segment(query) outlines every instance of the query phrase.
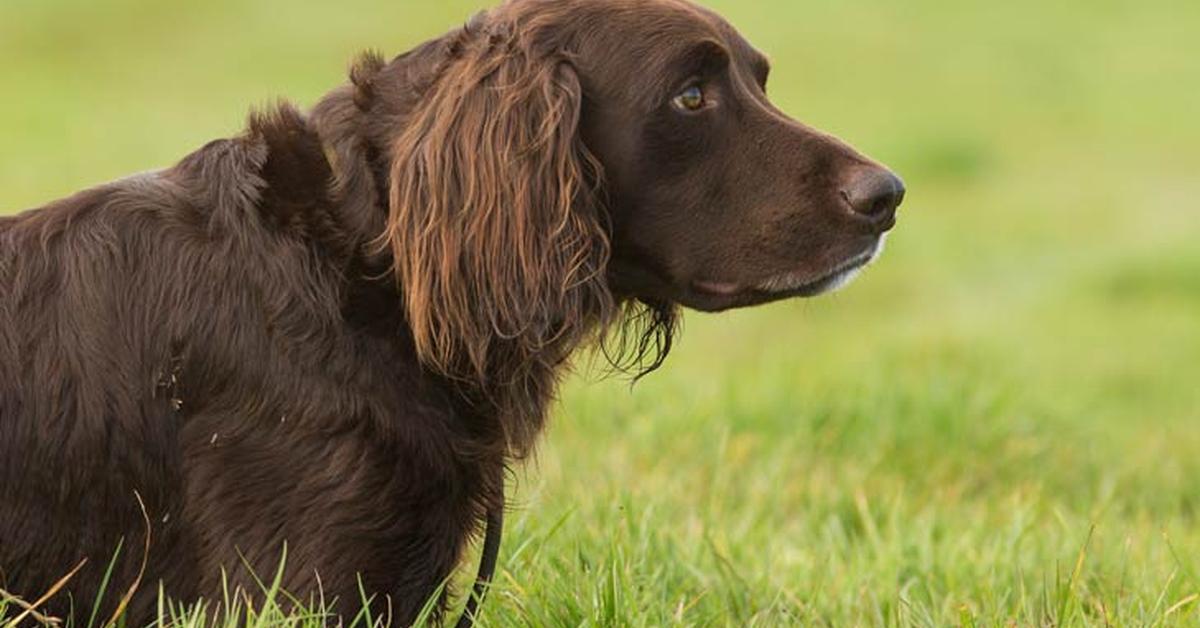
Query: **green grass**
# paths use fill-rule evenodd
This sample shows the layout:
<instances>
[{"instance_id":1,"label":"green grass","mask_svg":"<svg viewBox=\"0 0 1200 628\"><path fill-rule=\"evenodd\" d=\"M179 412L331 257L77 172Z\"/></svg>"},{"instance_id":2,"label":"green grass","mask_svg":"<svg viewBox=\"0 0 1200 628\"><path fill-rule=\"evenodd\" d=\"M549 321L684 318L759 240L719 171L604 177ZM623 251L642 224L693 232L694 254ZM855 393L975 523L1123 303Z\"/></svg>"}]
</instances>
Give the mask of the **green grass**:
<instances>
[{"instance_id":1,"label":"green grass","mask_svg":"<svg viewBox=\"0 0 1200 628\"><path fill-rule=\"evenodd\" d=\"M520 474L497 586L484 609L486 626L744 625L1183 626L1200 624L1200 351L1200 3L1154 0L968 2L856 0L712 1L776 62L770 91L784 110L850 141L904 174L911 192L887 255L858 283L837 296L712 317L689 313L680 347L663 370L638 385L578 377L568 385L538 458ZM462 21L478 3L343 2L334 4L220 0L192 4L137 1L4 0L0 10L0 211L33 206L96 182L170 163L204 141L239 130L246 106L284 95L308 104L341 80L346 60L363 47L399 52ZM285 623L279 611L254 618L258 625Z\"/></svg>"}]
</instances>

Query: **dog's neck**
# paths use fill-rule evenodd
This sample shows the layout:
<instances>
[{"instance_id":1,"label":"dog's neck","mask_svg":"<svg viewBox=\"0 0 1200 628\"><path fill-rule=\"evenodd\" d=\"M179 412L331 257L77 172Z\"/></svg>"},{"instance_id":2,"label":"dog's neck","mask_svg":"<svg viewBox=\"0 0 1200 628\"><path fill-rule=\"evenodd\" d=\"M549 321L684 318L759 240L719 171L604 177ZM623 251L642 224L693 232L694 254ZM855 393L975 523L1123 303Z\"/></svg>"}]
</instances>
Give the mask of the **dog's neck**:
<instances>
[{"instance_id":1,"label":"dog's neck","mask_svg":"<svg viewBox=\"0 0 1200 628\"><path fill-rule=\"evenodd\" d=\"M360 240L364 253L370 253L371 243L384 230L387 202L386 151L377 146L372 139L363 133L364 113L355 106L351 88L342 88L327 95L310 113L310 122L319 137L333 175L330 195L341 212L340 219Z\"/></svg>"},{"instance_id":2,"label":"dog's neck","mask_svg":"<svg viewBox=\"0 0 1200 628\"><path fill-rule=\"evenodd\" d=\"M343 227L353 233L358 245L362 273L349 279L354 285L346 294L353 300L370 297L375 311L380 306L378 294L383 291L393 295L386 299L398 309L403 308L403 286L394 285L390 251L381 241L388 217L391 158L390 142L407 121L407 107L415 103L424 89L403 68L404 57L422 53L420 48L387 66L386 74L369 56L352 69L351 82L328 93L309 113L309 126L319 137L333 176L329 194ZM491 441L510 455L521 456L528 454L541 430L567 357L576 347L565 347L529 362L520 372L504 375L513 381L472 382L449 377L445 380L471 406L479 424L472 428L480 439ZM350 303L346 307L351 310L362 304ZM504 391L503 398L495 398L496 391ZM386 91L386 98L377 94L375 90Z\"/></svg>"},{"instance_id":3,"label":"dog's neck","mask_svg":"<svg viewBox=\"0 0 1200 628\"><path fill-rule=\"evenodd\" d=\"M356 234L364 260L384 284L393 280L393 252L382 240L388 229L394 142L408 125L449 60L453 60L457 35L430 42L388 63L373 55L364 56L351 70L350 83L331 92L311 111L309 125L319 136L333 175L331 194L343 225ZM509 451L519 455L529 453L544 423L545 415L570 356L584 343L596 341L613 322L621 327L616 343L605 348L610 359L634 372L646 372L659 366L669 350L677 314L673 304L641 303L627 295L611 295L617 298L608 304L598 299L593 308L548 314L541 327L566 330L565 319L578 325L563 333L536 343L496 336L489 350L497 359L475 377L447 374L447 382L471 401L481 414L496 417ZM404 308L404 287L393 284L387 288L396 290L397 308ZM485 299L477 307L493 307Z\"/></svg>"},{"instance_id":4,"label":"dog's neck","mask_svg":"<svg viewBox=\"0 0 1200 628\"><path fill-rule=\"evenodd\" d=\"M392 143L427 89L436 79L440 61L448 56L447 41L434 40L387 63L375 53L364 53L351 67L348 82L330 92L310 111L310 123L320 138L334 177L331 196L343 210L345 225L362 237L371 253L378 247L373 246L384 230L388 213Z\"/></svg>"}]
</instances>

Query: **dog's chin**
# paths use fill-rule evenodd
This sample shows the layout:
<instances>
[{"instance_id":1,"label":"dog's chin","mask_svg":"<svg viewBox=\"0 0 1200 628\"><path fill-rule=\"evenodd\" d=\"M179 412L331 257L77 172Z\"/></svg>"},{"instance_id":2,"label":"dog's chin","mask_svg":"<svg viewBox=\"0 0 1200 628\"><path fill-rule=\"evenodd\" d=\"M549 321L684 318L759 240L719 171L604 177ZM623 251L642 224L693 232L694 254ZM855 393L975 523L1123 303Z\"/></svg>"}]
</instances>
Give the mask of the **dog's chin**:
<instances>
[{"instance_id":1,"label":"dog's chin","mask_svg":"<svg viewBox=\"0 0 1200 628\"><path fill-rule=\"evenodd\" d=\"M881 256L886 242L886 236L882 236L872 248L839 264L822 274L815 276L811 273L786 272L749 285L703 281L693 282L683 303L687 307L702 311L714 312L763 304L793 298L810 298L832 293L844 288L854 281L865 268Z\"/></svg>"}]
</instances>

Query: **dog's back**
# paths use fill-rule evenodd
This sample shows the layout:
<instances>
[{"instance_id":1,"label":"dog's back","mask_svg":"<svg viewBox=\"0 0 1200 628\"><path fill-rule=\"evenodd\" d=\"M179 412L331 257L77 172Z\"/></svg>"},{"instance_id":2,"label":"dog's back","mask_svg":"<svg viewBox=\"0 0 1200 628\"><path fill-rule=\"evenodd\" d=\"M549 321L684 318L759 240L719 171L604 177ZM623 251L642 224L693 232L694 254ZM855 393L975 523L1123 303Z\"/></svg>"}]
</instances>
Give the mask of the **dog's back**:
<instances>
[{"instance_id":1,"label":"dog's back","mask_svg":"<svg viewBox=\"0 0 1200 628\"><path fill-rule=\"evenodd\" d=\"M169 402L144 394L152 384L145 375L161 343L161 331L150 327L135 333L134 313L150 311L136 300L167 297L152 294L162 273L141 263L154 249L168 244L154 235L134 238L126 222L161 223L145 189L163 190L162 183L151 175L91 190L0 223L0 439L0 562L6 588L33 601L86 557L90 564L74 576L67 591L96 592L106 564L124 538L123 556L140 554L142 516L131 486L156 506L168 504L179 487L178 466L165 446L176 430ZM136 561L118 560L113 575L119 582L131 583L136 570ZM170 534L160 533L156 543L179 547ZM73 600L76 609L91 609L92 600ZM62 612L62 599L49 603L49 611Z\"/></svg>"},{"instance_id":2,"label":"dog's back","mask_svg":"<svg viewBox=\"0 0 1200 628\"><path fill-rule=\"evenodd\" d=\"M255 417L251 408L213 408L228 391L272 408L271 387L261 376L277 356L264 329L304 332L337 321L336 288L328 266L315 262L310 242L294 237L311 209L271 195L270 176L290 177L285 188L319 203L328 174L305 172L301 161L314 147L276 147L281 163L271 163L271 143L261 135L213 142L171 169L109 184L0 222L0 479L0 586L33 601L86 558L87 564L65 588L77 597L95 598L109 560L121 548L102 609L108 613L137 576L149 531L151 572L164 578L171 593L185 598L197 593L196 566L211 547L183 520L188 490L184 469L203 469L203 460L187 447L209 437L188 432L207 428L185 404L204 402L204 411ZM149 583L135 600L140 618L155 595L156 583ZM291 135L305 141L303 120L294 116L275 125L292 124ZM60 595L43 608L66 613L66 596ZM76 613L90 611L95 599L72 600ZM237 435L214 429L212 446Z\"/></svg>"},{"instance_id":3,"label":"dog's back","mask_svg":"<svg viewBox=\"0 0 1200 628\"><path fill-rule=\"evenodd\" d=\"M0 222L0 587L33 601L86 559L87 563L41 610L57 615L91 612L114 553L120 550L99 608L103 617L114 610L125 591L137 589L127 615L133 623L151 620L160 584L173 600L221 599L225 571L232 586L256 591L255 579L271 580L288 545L284 589L303 598L320 590L342 612L355 612L363 590L386 594L397 617L413 618L455 565L482 515L481 496L494 489L503 459L454 447L468 438L463 400L421 367L406 336L397 287L370 256L371 238L364 228L379 210L373 195L345 192L336 204L329 191L337 184L314 124L287 106L253 118L246 136L211 143L168 170L126 179ZM408 559L420 547L421 561Z\"/></svg>"}]
</instances>

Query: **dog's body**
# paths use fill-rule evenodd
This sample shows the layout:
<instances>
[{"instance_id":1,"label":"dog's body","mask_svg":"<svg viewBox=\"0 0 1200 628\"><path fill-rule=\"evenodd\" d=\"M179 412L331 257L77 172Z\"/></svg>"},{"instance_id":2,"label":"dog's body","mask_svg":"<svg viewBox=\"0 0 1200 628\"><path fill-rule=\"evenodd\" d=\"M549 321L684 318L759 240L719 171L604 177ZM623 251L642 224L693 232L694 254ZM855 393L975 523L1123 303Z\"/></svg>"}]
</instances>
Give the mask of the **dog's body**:
<instances>
[{"instance_id":1,"label":"dog's body","mask_svg":"<svg viewBox=\"0 0 1200 628\"><path fill-rule=\"evenodd\" d=\"M77 608L90 609L107 561L125 538L110 602L135 580L146 530L135 490L145 502L152 542L146 572L180 598L221 597L221 568L249 587L239 555L268 583L288 543L287 591L314 592L319 565L326 595L357 603L357 572L367 592L392 594L399 617L411 617L457 563L461 549L499 485L504 457L487 424L446 382L423 371L415 357L394 283L351 279L382 274L353 255L369 238L346 227L351 207L334 207L322 188L329 175L320 143L308 122L286 113L272 117L244 139L211 144L169 171L122 181L0 224L0 354L4 354L0 414L0 558L6 586L35 599L86 556L91 563L71 582ZM151 583L136 596L133 617L144 617L157 592Z\"/></svg>"},{"instance_id":2,"label":"dog's body","mask_svg":"<svg viewBox=\"0 0 1200 628\"><path fill-rule=\"evenodd\" d=\"M754 249L802 247L747 269L727 265L728 278L712 277L713 264L738 256L696 236L650 240L688 223L726 220L702 209L685 172L712 181L712 168L686 168L687 153L653 172L632 165L661 159L649 151L694 150L657 136L682 121L643 117L632 140L611 129L627 96L595 59L604 42L589 33L601 16L618 37L653 6L663 34L702 23L728 46L725 72L740 78L751 49L716 17L672 0L644 4L620 0L517 1L387 64L368 57L352 72L352 84L330 93L308 116L284 106L254 117L244 136L210 144L170 169L113 183L0 223L0 587L33 600L84 559L89 561L44 608L52 614L92 608L110 557L122 545L102 608L109 611L142 574L129 613L136 621L151 616L159 587L176 600L221 599L223 569L235 584L256 591L250 572L269 582L288 547L283 587L304 600L319 591L352 614L363 590L402 622L410 621L452 572L486 512L500 503L505 465L530 451L569 353L637 309L650 324L632 350L656 366L667 349L676 306L720 309L821 292L872 257L890 223L862 210L843 170L883 172L841 144L795 125L788 127L813 164L787 194L806 195L794 213L758 197L762 224L804 223L788 232L755 236ZM729 79L721 95L730 109L741 98L739 137L755 124L790 125L746 84ZM851 216L799 218L835 203L840 187ZM701 113L691 91L668 111ZM686 218L667 206L663 198L688 198ZM704 198L741 198L710 182ZM762 164L792 168L792 163L763 154Z\"/></svg>"}]
</instances>

